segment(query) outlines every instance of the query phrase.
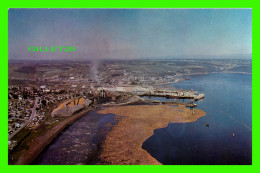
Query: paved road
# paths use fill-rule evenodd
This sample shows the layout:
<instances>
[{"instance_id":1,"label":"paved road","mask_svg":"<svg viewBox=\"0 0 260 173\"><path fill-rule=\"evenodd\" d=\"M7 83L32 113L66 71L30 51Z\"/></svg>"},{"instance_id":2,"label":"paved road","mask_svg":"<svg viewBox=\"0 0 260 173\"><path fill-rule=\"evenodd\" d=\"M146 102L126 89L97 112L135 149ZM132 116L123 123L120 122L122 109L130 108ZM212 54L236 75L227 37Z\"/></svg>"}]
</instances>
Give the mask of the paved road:
<instances>
[{"instance_id":1,"label":"paved road","mask_svg":"<svg viewBox=\"0 0 260 173\"><path fill-rule=\"evenodd\" d=\"M33 120L36 115L36 108L38 104L39 98L38 96L35 101L34 107L32 108L32 112L30 117L29 120L28 120L18 129L13 133L12 134L8 136L8 140L11 140L13 136L14 136L19 132Z\"/></svg>"}]
</instances>

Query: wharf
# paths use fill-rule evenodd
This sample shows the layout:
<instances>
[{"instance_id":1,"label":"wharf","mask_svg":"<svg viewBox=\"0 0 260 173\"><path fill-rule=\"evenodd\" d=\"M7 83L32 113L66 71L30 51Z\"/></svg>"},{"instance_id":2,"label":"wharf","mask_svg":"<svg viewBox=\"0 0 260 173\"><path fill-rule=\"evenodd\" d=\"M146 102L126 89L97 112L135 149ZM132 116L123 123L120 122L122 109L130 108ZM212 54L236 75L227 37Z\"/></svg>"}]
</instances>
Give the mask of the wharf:
<instances>
[{"instance_id":1,"label":"wharf","mask_svg":"<svg viewBox=\"0 0 260 173\"><path fill-rule=\"evenodd\" d=\"M190 99L199 100L204 98L206 96L203 94L198 94L198 93L191 90L192 91L158 91L142 93L138 94L140 96L161 97L171 98L178 99Z\"/></svg>"}]
</instances>

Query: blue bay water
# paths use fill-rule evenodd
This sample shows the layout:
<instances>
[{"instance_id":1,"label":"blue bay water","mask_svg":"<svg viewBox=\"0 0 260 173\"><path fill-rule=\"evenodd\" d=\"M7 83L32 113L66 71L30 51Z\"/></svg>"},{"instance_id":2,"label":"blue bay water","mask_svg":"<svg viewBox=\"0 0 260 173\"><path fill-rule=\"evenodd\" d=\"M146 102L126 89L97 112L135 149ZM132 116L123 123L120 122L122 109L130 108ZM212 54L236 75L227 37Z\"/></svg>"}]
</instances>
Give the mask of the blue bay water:
<instances>
[{"instance_id":1,"label":"blue bay water","mask_svg":"<svg viewBox=\"0 0 260 173\"><path fill-rule=\"evenodd\" d=\"M205 93L205 98L202 100L197 102L198 108L206 112L206 116L202 117L195 122L189 123L171 123L165 128L155 130L153 135L145 141L142 147L146 150L162 164L247 164L252 164L252 76L248 74L217 73L219 74L196 75L190 76L190 80L186 80L180 83L175 83L171 85L178 89L188 90L191 89ZM204 124L209 123L209 128ZM233 132L236 136L232 136Z\"/></svg>"}]
</instances>

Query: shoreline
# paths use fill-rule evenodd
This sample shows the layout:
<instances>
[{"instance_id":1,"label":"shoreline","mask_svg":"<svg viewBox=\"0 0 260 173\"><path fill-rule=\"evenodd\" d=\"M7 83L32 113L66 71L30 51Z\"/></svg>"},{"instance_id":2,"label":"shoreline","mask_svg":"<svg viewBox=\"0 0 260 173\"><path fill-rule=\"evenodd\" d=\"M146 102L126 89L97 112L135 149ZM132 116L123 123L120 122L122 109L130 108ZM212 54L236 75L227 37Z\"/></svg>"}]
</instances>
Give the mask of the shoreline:
<instances>
[{"instance_id":1,"label":"shoreline","mask_svg":"<svg viewBox=\"0 0 260 173\"><path fill-rule=\"evenodd\" d=\"M251 74L253 73L243 72L236 72L228 71L224 71L222 72L213 72L199 73L184 74L180 75L181 76L185 76L200 75L210 74L217 73L229 73L233 74L231 73L236 74Z\"/></svg>"},{"instance_id":2,"label":"shoreline","mask_svg":"<svg viewBox=\"0 0 260 173\"><path fill-rule=\"evenodd\" d=\"M252 75L252 73L244 72L207 72L205 73L195 73L187 74L183 74L177 77L191 76L200 75L216 74L245 74ZM162 82L155 85L156 86L161 86L171 84L184 82L182 81L187 80L185 79L183 80L182 80L178 82ZM169 86L173 88L175 87L171 86Z\"/></svg>"},{"instance_id":3,"label":"shoreline","mask_svg":"<svg viewBox=\"0 0 260 173\"><path fill-rule=\"evenodd\" d=\"M46 133L41 136L37 137L31 144L29 148L26 152L22 154L14 164L17 165L26 165L32 163L48 145L68 126L73 123L77 120L82 117L90 111L88 108L87 110L83 110L75 115L63 121L59 124L46 132ZM211 73L202 73L184 74L179 76L179 77L183 76L196 75L203 75L208 74L221 73L226 74L224 73L244 74L251 74L252 76L252 73L242 72L213 72ZM116 108L121 106L125 106L123 108L130 106L129 103L132 103L130 102L127 103L111 105L105 105L103 106L108 106L103 109L105 110L111 108ZM152 165L153 164L161 164L156 160L157 161L152 161L153 159L150 160ZM168 82L166 83L161 83L160 85L173 83L175 82ZM122 113L122 117L126 117L123 115ZM130 105L133 106L138 106L136 105ZM104 110L100 110L98 112L102 111ZM117 117L118 115L114 113ZM142 105L137 105L140 106L144 106ZM151 106L155 106L153 105L148 105ZM114 128L115 127L113 127L112 132ZM161 127L159 128L163 128L165 127ZM152 132L151 137L153 134Z\"/></svg>"},{"instance_id":4,"label":"shoreline","mask_svg":"<svg viewBox=\"0 0 260 173\"><path fill-rule=\"evenodd\" d=\"M103 109L97 112L101 114L106 114L111 113L116 115L122 117L119 121L117 125L112 128L103 142L101 151L100 158L105 163L115 165L161 165L161 163L151 156L146 150L142 149L143 142L153 135L155 129L164 128L170 123L178 123L193 122L207 114L203 111L196 108L195 114L192 114L190 109L185 108L184 106L172 107L168 105L136 105L132 106L116 107L111 107Z\"/></svg>"},{"instance_id":5,"label":"shoreline","mask_svg":"<svg viewBox=\"0 0 260 173\"><path fill-rule=\"evenodd\" d=\"M28 149L28 150L23 153L14 164L15 165L28 165L34 161L40 154L56 137L67 127L73 123L80 118L87 114L90 110L91 109L85 109L73 116L63 121L59 124L55 126L49 130L44 134L40 136L33 140Z\"/></svg>"},{"instance_id":6,"label":"shoreline","mask_svg":"<svg viewBox=\"0 0 260 173\"><path fill-rule=\"evenodd\" d=\"M226 71L228 72L213 72L199 73L184 74L182 74L176 77L188 76L199 75L215 74L220 73L226 74L225 73L229 74L227 73L236 74L251 74L252 76L252 73L244 72L230 72ZM176 83L180 83L184 80L182 80L178 82L172 82L174 81L170 82L163 82L156 84L156 86L159 85L169 84Z\"/></svg>"},{"instance_id":7,"label":"shoreline","mask_svg":"<svg viewBox=\"0 0 260 173\"><path fill-rule=\"evenodd\" d=\"M125 164L132 165L130 164L151 165L158 165L162 164L154 158L146 151L142 149L142 145L144 141L154 134L154 130L160 128L166 127L169 123L188 122L196 121L197 119L206 114L203 110L196 109L195 114L191 117L186 114L191 114L190 110L186 108L182 105L174 108L168 105L113 105L112 107L108 106L103 108L105 109L97 111L102 114L106 112L105 114L110 113L114 114L119 120L118 124L114 126L110 132L107 135L101 144L101 149L99 154L94 157L99 157L103 163L117 165L121 164ZM155 127L151 124L152 128L148 130L146 135L140 135L142 140L134 141L130 141L126 138L119 140L124 143L131 143L131 145L136 146L138 145L138 149L134 153L140 156L132 156L128 153L124 155L120 154L121 162L116 162L107 158L106 154L110 155L111 157L111 153L106 153L106 149L104 150L105 145L105 149L112 144L107 143L107 140L112 138L114 142L118 142L118 132L123 135L122 132L125 132L126 130L136 132L136 130L141 131L139 130L143 128L137 129L126 129L122 131L122 129L118 131L122 126L121 123L127 123L122 127L135 126L140 122L133 121L125 122L125 120L129 120L129 108L139 108L133 111L138 112L137 116L144 113L148 116L150 108L156 110L158 106L159 112L158 114L158 110L153 112L153 115L156 114L155 117L160 118L155 121L153 120L157 125ZM47 132L33 140L28 150L23 153L13 165L28 165L34 162L44 150L63 130L80 118L87 114L91 109L85 109L77 114L63 121L59 124L48 130ZM170 110L170 116L173 113L177 114L177 120L173 116L167 117L161 121L162 115L165 111L169 113ZM133 158L124 159L121 158L129 156ZM121 151L111 152L116 155ZM139 158L137 162L131 159ZM133 146L131 146L124 148L127 150ZM115 112L108 110L118 110ZM144 119L140 119L142 124ZM116 148L120 149L120 146L116 147ZM146 122L151 123L151 120ZM138 133L136 136L139 137Z\"/></svg>"},{"instance_id":8,"label":"shoreline","mask_svg":"<svg viewBox=\"0 0 260 173\"><path fill-rule=\"evenodd\" d=\"M251 74L252 76L252 73L244 72L211 72L214 73L225 73L238 74Z\"/></svg>"}]
</instances>

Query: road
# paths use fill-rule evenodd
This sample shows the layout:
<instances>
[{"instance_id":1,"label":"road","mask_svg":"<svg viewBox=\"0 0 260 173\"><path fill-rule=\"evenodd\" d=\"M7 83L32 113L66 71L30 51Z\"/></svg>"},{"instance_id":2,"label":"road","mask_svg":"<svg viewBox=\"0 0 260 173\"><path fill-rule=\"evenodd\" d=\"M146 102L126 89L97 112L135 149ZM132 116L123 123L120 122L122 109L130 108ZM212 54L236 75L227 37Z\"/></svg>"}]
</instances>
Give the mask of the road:
<instances>
[{"instance_id":1,"label":"road","mask_svg":"<svg viewBox=\"0 0 260 173\"><path fill-rule=\"evenodd\" d=\"M12 134L8 136L8 138L9 142L12 138L14 136L18 133L26 126L32 121L33 121L34 117L35 118L37 110L36 112L36 110L38 103L38 102L40 98L38 97L36 97L35 103L33 109L32 107L32 112L30 117L29 120L28 120L18 129L13 133Z\"/></svg>"}]
</instances>

